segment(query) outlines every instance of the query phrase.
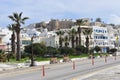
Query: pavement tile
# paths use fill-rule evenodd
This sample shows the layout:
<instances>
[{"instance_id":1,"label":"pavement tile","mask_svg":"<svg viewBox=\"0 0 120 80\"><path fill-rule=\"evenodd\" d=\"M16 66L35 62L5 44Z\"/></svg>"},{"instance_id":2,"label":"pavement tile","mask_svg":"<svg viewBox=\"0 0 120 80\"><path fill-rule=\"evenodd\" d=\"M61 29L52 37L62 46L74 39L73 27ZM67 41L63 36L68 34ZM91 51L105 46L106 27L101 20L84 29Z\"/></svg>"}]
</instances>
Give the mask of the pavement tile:
<instances>
[{"instance_id":1,"label":"pavement tile","mask_svg":"<svg viewBox=\"0 0 120 80\"><path fill-rule=\"evenodd\" d=\"M82 80L120 80L120 65L118 66L116 66L110 69L106 70L94 75L89 77L85 79ZM79 79L78 78L78 80L79 80Z\"/></svg>"}]
</instances>

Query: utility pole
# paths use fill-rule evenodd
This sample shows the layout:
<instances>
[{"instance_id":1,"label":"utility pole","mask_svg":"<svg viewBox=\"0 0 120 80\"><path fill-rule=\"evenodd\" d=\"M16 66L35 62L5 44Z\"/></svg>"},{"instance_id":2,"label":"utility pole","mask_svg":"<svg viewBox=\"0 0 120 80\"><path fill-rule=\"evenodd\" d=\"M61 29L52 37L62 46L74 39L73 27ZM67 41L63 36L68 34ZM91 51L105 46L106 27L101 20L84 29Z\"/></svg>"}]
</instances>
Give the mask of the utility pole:
<instances>
[{"instance_id":1,"label":"utility pole","mask_svg":"<svg viewBox=\"0 0 120 80\"><path fill-rule=\"evenodd\" d=\"M117 30L118 34L117 35L117 39L118 47L117 45L119 51L119 30Z\"/></svg>"},{"instance_id":2,"label":"utility pole","mask_svg":"<svg viewBox=\"0 0 120 80\"><path fill-rule=\"evenodd\" d=\"M34 36L32 36L31 39L31 44L32 48L31 57L30 55L31 62L30 66L34 66L34 62L33 53L33 40Z\"/></svg>"}]
</instances>

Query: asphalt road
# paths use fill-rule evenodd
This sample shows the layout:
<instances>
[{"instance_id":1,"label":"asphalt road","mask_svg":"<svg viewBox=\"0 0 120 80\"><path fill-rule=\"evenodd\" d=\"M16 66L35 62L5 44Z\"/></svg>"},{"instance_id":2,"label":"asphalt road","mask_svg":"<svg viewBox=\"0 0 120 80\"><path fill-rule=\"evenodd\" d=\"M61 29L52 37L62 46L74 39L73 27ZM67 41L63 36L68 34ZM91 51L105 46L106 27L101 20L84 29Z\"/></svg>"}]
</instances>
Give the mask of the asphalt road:
<instances>
[{"instance_id":1,"label":"asphalt road","mask_svg":"<svg viewBox=\"0 0 120 80\"><path fill-rule=\"evenodd\" d=\"M15 70L10 71L3 73L0 74L0 80L73 80L77 77L81 78L80 79L80 80L85 78L83 77L86 77L90 75L99 73L99 71L104 70L106 69L120 64L120 57L118 57L117 56L116 61L114 57L108 57L105 63L105 58L98 58L94 59L94 65L92 65L92 60L90 59L88 59L80 61L75 61L75 65L73 70L73 62L63 63L58 64L46 65L44 67L44 72L45 72L43 75L43 66L39 66L27 69Z\"/></svg>"}]
</instances>

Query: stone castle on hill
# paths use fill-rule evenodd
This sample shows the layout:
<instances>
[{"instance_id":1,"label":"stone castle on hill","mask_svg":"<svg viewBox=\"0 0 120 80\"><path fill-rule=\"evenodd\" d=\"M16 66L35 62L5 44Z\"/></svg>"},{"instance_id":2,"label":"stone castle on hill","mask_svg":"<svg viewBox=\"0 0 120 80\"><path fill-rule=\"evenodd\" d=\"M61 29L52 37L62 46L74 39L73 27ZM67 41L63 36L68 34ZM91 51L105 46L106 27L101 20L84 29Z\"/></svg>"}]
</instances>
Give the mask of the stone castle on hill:
<instances>
[{"instance_id":1,"label":"stone castle on hill","mask_svg":"<svg viewBox=\"0 0 120 80\"><path fill-rule=\"evenodd\" d=\"M59 30L59 29L70 28L74 25L74 22L72 20L68 20L64 19L66 20L61 20L61 21L57 19L53 19L51 20L47 23L44 22L36 23L35 28L37 28L44 27L48 29L48 31Z\"/></svg>"},{"instance_id":2,"label":"stone castle on hill","mask_svg":"<svg viewBox=\"0 0 120 80\"><path fill-rule=\"evenodd\" d=\"M69 19L61 19L63 20L56 19L52 19L48 22L41 22L32 24L28 26L29 28L32 27L36 28L37 30L41 30L41 28L47 28L49 32L50 31L62 29L69 29L73 26L75 25L75 20ZM91 22L91 19L87 18L84 18L82 19L87 21L88 22L84 25L88 26L92 25L97 26L106 26L106 24L101 21L99 21Z\"/></svg>"}]
</instances>

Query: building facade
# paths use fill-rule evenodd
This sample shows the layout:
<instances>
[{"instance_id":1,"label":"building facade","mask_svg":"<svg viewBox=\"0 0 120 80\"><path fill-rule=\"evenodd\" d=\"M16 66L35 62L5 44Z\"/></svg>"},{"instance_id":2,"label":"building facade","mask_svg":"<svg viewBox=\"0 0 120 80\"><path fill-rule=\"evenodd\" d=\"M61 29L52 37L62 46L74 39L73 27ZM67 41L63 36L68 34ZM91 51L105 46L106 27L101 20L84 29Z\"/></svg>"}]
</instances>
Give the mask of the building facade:
<instances>
[{"instance_id":1,"label":"building facade","mask_svg":"<svg viewBox=\"0 0 120 80\"><path fill-rule=\"evenodd\" d=\"M107 47L109 47L113 48L114 46L113 41L115 40L111 40L112 36L114 39L114 36L108 33L108 31L107 27L104 27L92 26L93 28L93 47L98 46L101 48L101 52L104 52L102 53L107 52Z\"/></svg>"}]
</instances>

